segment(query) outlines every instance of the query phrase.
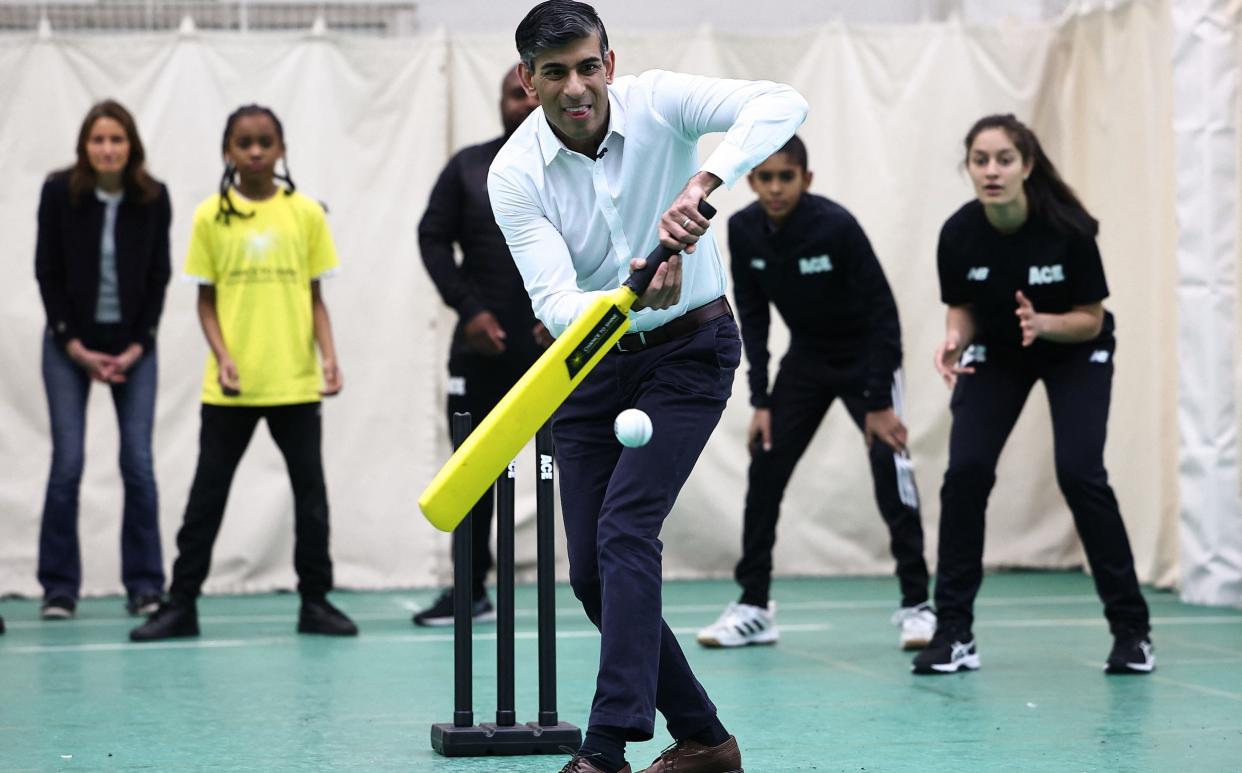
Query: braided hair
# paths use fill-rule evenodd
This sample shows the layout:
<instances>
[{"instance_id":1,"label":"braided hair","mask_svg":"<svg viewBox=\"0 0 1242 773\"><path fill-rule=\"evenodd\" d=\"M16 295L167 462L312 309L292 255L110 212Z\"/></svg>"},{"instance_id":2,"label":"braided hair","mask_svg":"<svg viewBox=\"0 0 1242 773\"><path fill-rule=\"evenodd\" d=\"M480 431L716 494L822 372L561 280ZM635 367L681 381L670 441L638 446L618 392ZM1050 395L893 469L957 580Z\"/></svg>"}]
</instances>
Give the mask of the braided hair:
<instances>
[{"instance_id":1,"label":"braided hair","mask_svg":"<svg viewBox=\"0 0 1242 773\"><path fill-rule=\"evenodd\" d=\"M254 212L243 212L237 209L229 193L230 188L234 186L237 170L232 161L228 159L228 150L233 129L238 119L249 116L262 115L269 117L273 123L282 146L284 145L283 125L275 114L270 108L254 104L248 104L240 107L230 114L227 120L222 141L222 151L225 157L225 168L219 183L219 203L216 220L228 225L231 217L249 218L254 216ZM284 184L284 195L291 195L297 189L289 171L287 158L283 154L284 174L277 170L273 176Z\"/></svg>"},{"instance_id":2,"label":"braided hair","mask_svg":"<svg viewBox=\"0 0 1242 773\"><path fill-rule=\"evenodd\" d=\"M965 139L965 148L968 155L978 134L987 129L1001 129L1008 135L1024 161L1031 164L1030 176L1024 184L1032 216L1047 223L1058 232L1090 238L1098 234L1098 222L1086 209L1072 189L1063 179L1044 151L1035 133L1012 114L984 116L972 126Z\"/></svg>"}]
</instances>

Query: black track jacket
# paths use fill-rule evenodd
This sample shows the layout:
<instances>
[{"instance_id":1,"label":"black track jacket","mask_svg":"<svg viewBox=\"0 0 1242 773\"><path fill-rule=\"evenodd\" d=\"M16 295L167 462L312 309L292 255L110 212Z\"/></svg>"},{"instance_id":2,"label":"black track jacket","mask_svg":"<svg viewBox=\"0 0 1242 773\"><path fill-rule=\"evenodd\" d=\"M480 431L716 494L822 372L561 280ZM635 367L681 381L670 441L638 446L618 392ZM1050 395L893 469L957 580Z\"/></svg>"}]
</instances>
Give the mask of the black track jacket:
<instances>
[{"instance_id":1,"label":"black track jacket","mask_svg":"<svg viewBox=\"0 0 1242 773\"><path fill-rule=\"evenodd\" d=\"M780 230L775 230L757 201L734 215L728 222L728 236L737 309L748 363L752 406L769 406L768 351L770 303L775 305L791 332L791 351L804 358L821 358L837 367L862 366L865 396L869 410L890 408L893 373L900 365L902 357L899 320L895 301L882 269L861 226L845 208L826 198L805 192Z\"/></svg>"}]
</instances>

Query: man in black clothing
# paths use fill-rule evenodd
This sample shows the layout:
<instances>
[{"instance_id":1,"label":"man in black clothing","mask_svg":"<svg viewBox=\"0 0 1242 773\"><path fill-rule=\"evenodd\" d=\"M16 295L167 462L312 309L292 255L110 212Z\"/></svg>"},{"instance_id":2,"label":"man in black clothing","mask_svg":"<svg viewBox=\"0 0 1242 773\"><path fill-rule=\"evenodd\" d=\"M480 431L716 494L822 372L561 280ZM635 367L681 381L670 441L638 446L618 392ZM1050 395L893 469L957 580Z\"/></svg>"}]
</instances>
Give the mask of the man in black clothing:
<instances>
[{"instance_id":1,"label":"man in black clothing","mask_svg":"<svg viewBox=\"0 0 1242 773\"><path fill-rule=\"evenodd\" d=\"M487 171L498 150L539 103L525 93L514 67L503 80L500 106L505 135L486 143L465 148L452 157L436 183L418 230L422 259L443 300L459 314L450 353L447 409L450 419L454 412L470 412L477 426L552 340L545 327L534 318L528 294L492 213L486 186ZM473 612L475 621L494 619L494 612L485 590L485 581L492 562L490 547L492 494L488 491L481 503L488 516L473 519ZM452 625L453 619L452 590L445 591L432 606L414 615L413 622L420 625ZM459 244L463 258L458 266L452 245Z\"/></svg>"},{"instance_id":2,"label":"man in black clothing","mask_svg":"<svg viewBox=\"0 0 1242 773\"><path fill-rule=\"evenodd\" d=\"M727 647L776 642L775 607L769 600L773 548L781 500L792 472L833 401L839 397L866 438L878 506L888 526L902 594L901 607L892 619L901 626L902 649L925 647L935 630L935 617L928 603L928 579L917 493L906 445L907 432L901 420L900 329L895 301L881 267L860 225L841 205L807 192L812 178L804 144L797 136L749 174L749 182L760 199L729 219L729 241L738 314L748 363L751 403L755 410L748 434L751 461L744 517L743 554L734 573L743 590L742 597L697 637L705 647ZM791 344L770 394L768 386L770 304L774 304L791 331Z\"/></svg>"}]
</instances>

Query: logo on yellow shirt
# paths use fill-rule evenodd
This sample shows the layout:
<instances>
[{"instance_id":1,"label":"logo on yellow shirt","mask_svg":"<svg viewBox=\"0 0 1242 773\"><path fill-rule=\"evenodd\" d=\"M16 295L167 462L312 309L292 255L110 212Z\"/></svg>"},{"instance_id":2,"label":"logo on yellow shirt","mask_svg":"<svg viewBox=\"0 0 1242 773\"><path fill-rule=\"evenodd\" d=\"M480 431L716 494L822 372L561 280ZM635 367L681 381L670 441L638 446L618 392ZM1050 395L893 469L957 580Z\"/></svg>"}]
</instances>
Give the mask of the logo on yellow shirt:
<instances>
[{"instance_id":1,"label":"logo on yellow shirt","mask_svg":"<svg viewBox=\"0 0 1242 773\"><path fill-rule=\"evenodd\" d=\"M275 247L277 239L276 233L269 228L262 231L254 231L246 237L243 250L243 255L246 260L257 262L265 260Z\"/></svg>"}]
</instances>

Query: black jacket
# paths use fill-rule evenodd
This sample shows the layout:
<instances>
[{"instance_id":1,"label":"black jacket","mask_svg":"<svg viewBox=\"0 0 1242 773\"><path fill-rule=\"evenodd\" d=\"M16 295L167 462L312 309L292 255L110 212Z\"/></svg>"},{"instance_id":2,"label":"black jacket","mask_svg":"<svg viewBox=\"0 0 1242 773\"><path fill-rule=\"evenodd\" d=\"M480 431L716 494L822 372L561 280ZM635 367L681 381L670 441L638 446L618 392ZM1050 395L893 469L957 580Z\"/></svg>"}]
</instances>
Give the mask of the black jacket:
<instances>
[{"instance_id":1,"label":"black jacket","mask_svg":"<svg viewBox=\"0 0 1242 773\"><path fill-rule=\"evenodd\" d=\"M92 190L71 202L67 173L53 174L43 185L39 207L35 270L51 334L62 347L73 338L82 338L94 325L100 278L100 251L105 209ZM141 344L146 352L152 350L164 302L164 293L171 273L169 235L171 208L167 189L159 183L159 195L147 204L128 191L118 208L115 226L116 268L123 329L129 332L129 341Z\"/></svg>"},{"instance_id":2,"label":"black jacket","mask_svg":"<svg viewBox=\"0 0 1242 773\"><path fill-rule=\"evenodd\" d=\"M758 201L729 218L728 233L734 288L744 347L748 361L752 406L768 407L768 381L770 304L774 304L791 332L791 349L801 357L819 358L841 365L860 364L864 374L863 394L870 410L881 410L892 406L892 378L902 359L900 328L895 300L883 271L861 226L847 210L829 199L805 193L781 228L774 232Z\"/></svg>"},{"instance_id":3,"label":"black jacket","mask_svg":"<svg viewBox=\"0 0 1242 773\"><path fill-rule=\"evenodd\" d=\"M465 148L452 157L439 177L431 193L426 211L418 227L419 244L423 261L444 302L458 312L459 320L454 338L454 348L461 348L463 325L481 311L491 311L511 336L517 333L529 334L536 323L530 300L502 233L496 224L485 184L489 167L504 142L504 137ZM459 267L454 257L453 242L461 247L462 261Z\"/></svg>"}]
</instances>

